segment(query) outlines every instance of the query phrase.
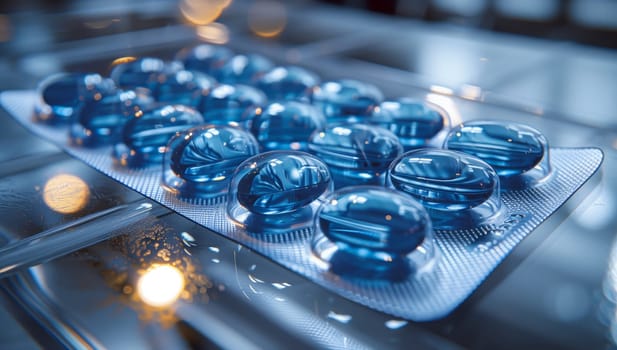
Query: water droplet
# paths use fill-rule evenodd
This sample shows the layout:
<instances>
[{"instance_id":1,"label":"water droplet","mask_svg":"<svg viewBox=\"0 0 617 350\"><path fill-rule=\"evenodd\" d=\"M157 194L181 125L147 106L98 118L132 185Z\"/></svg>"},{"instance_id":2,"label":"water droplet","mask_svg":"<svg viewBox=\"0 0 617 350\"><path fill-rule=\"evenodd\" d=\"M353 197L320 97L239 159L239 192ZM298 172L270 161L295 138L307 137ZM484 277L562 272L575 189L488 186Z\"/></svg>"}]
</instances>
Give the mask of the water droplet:
<instances>
[{"instance_id":1,"label":"water droplet","mask_svg":"<svg viewBox=\"0 0 617 350\"><path fill-rule=\"evenodd\" d=\"M221 69L226 62L233 56L233 52L226 47L206 44L202 44L191 48L183 49L176 55L176 59L183 63L185 69L199 71L207 74L212 75L219 69Z\"/></svg>"},{"instance_id":2,"label":"water droplet","mask_svg":"<svg viewBox=\"0 0 617 350\"><path fill-rule=\"evenodd\" d=\"M92 100L101 95L105 95L114 91L115 87L113 81L105 79L98 74L92 73L85 74L77 73L60 73L49 77L41 82L38 89L41 98L40 105L36 105L36 120L51 124L61 124L70 122L74 114L80 110L84 102Z\"/></svg>"},{"instance_id":3,"label":"water droplet","mask_svg":"<svg viewBox=\"0 0 617 350\"><path fill-rule=\"evenodd\" d=\"M383 100L383 95L379 89L373 85L355 80L338 80L325 82L313 88L311 92L311 103L321 109L326 117L328 123L352 122L356 122L364 119L372 113L374 108Z\"/></svg>"},{"instance_id":4,"label":"water droplet","mask_svg":"<svg viewBox=\"0 0 617 350\"><path fill-rule=\"evenodd\" d=\"M383 184L386 171L391 162L402 153L402 148L396 136L389 131L379 127L357 124L328 126L323 132L314 133L309 141L309 150L323 160L329 167L333 177L335 185L338 188L349 185L370 184Z\"/></svg>"},{"instance_id":5,"label":"water droplet","mask_svg":"<svg viewBox=\"0 0 617 350\"><path fill-rule=\"evenodd\" d=\"M237 55L228 60L221 68L214 73L215 78L221 83L230 84L244 84L251 85L256 83L258 79L273 68L273 63L268 59L260 55L254 54L250 54L248 55Z\"/></svg>"},{"instance_id":6,"label":"water droplet","mask_svg":"<svg viewBox=\"0 0 617 350\"><path fill-rule=\"evenodd\" d=\"M114 145L114 150L113 155L116 161L119 165L137 168L150 165L161 164L166 148L167 143L172 136L177 132L204 123L203 118L200 113L188 107L180 105L167 105L137 114L127 121L123 128L122 137L122 141Z\"/></svg>"},{"instance_id":7,"label":"water droplet","mask_svg":"<svg viewBox=\"0 0 617 350\"><path fill-rule=\"evenodd\" d=\"M299 150L304 151L308 150L308 142L309 138L314 131L323 129L325 126L325 119L322 113L314 107L306 103L294 101L282 101L272 103L254 115L251 130L264 150Z\"/></svg>"},{"instance_id":8,"label":"water droplet","mask_svg":"<svg viewBox=\"0 0 617 350\"><path fill-rule=\"evenodd\" d=\"M172 104L181 104L195 108L199 106L204 96L208 94L215 84L214 79L202 73L194 71L181 70L174 72L162 73L157 77L158 84L156 84L152 93L154 97L157 101Z\"/></svg>"},{"instance_id":9,"label":"water droplet","mask_svg":"<svg viewBox=\"0 0 617 350\"><path fill-rule=\"evenodd\" d=\"M321 160L307 153L294 151L272 151L253 156L240 165L234 175L230 188L230 196L228 202L228 215L237 222L244 225L253 232L274 231L278 228L287 231L292 227L296 230L304 225L308 226L312 220L313 210L312 204L327 191L331 189L332 183L327 167Z\"/></svg>"},{"instance_id":10,"label":"water droplet","mask_svg":"<svg viewBox=\"0 0 617 350\"><path fill-rule=\"evenodd\" d=\"M454 128L447 137L443 147L471 154L483 160L494 168L498 175L505 177L521 174L528 171L538 165L542 160L548 148L546 138L538 131L525 125L514 123L507 123L487 121L476 121L462 124Z\"/></svg>"},{"instance_id":11,"label":"water droplet","mask_svg":"<svg viewBox=\"0 0 617 350\"><path fill-rule=\"evenodd\" d=\"M140 87L149 89L150 91L154 90L155 86L159 84L158 78L161 73L165 73L167 67L164 61L158 58L149 57L145 57L139 59L118 64L112 70L110 75L117 86L123 89L135 89Z\"/></svg>"},{"instance_id":12,"label":"water droplet","mask_svg":"<svg viewBox=\"0 0 617 350\"><path fill-rule=\"evenodd\" d=\"M208 123L221 124L235 124L243 128L249 128L252 115L255 109L257 109L266 104L266 97L262 92L255 88L244 85L232 85L222 84L213 89L209 95L204 98L203 102L198 109L202 112Z\"/></svg>"},{"instance_id":13,"label":"water droplet","mask_svg":"<svg viewBox=\"0 0 617 350\"><path fill-rule=\"evenodd\" d=\"M192 128L176 134L169 142L164 159L163 184L165 188L186 198L195 197L207 197L214 196L226 191L232 174L236 167L246 159L258 152L258 144L251 134L246 131L229 126L206 125Z\"/></svg>"},{"instance_id":14,"label":"water droplet","mask_svg":"<svg viewBox=\"0 0 617 350\"><path fill-rule=\"evenodd\" d=\"M411 195L428 208L435 227L440 228L447 225L462 226L472 225L475 221L495 214L500 206L499 195L499 180L496 173L488 164L477 158L467 154L448 150L434 149L422 149L405 153L402 157L393 162L390 168L388 182L394 188Z\"/></svg>"},{"instance_id":15,"label":"water droplet","mask_svg":"<svg viewBox=\"0 0 617 350\"><path fill-rule=\"evenodd\" d=\"M189 233L185 231L184 231L179 234L184 245L188 247L192 247L197 246L197 242L195 238Z\"/></svg>"},{"instance_id":16,"label":"water droplet","mask_svg":"<svg viewBox=\"0 0 617 350\"><path fill-rule=\"evenodd\" d=\"M317 255L329 262L332 270L339 274L357 276L390 277L402 277L407 275L411 268L405 256L411 253L432 234L431 222L427 213L423 206L411 197L401 192L377 186L353 186L338 190L326 197L319 211L316 222L317 238L321 235L336 246L336 253L324 247L318 238L313 248Z\"/></svg>"},{"instance_id":17,"label":"water droplet","mask_svg":"<svg viewBox=\"0 0 617 350\"><path fill-rule=\"evenodd\" d=\"M153 99L145 94L131 90L125 91L113 89L113 90L102 93L100 98L94 99L84 102L83 106L75 115L70 130L70 139L72 144L89 147L93 147L111 144L119 141L122 129L126 122L137 113L142 113L144 109L150 108L154 103Z\"/></svg>"},{"instance_id":18,"label":"water droplet","mask_svg":"<svg viewBox=\"0 0 617 350\"><path fill-rule=\"evenodd\" d=\"M286 67L276 67L261 77L257 82L257 87L263 91L271 101L280 100L300 100L306 98L311 88L319 83L319 79L315 74L297 66L288 66Z\"/></svg>"},{"instance_id":19,"label":"water droplet","mask_svg":"<svg viewBox=\"0 0 617 350\"><path fill-rule=\"evenodd\" d=\"M370 123L386 128L393 132L399 139L405 150L422 147L432 138L444 128L445 113L438 110L427 103L407 98L402 98L396 101L386 101L382 103L374 111L370 119Z\"/></svg>"}]
</instances>

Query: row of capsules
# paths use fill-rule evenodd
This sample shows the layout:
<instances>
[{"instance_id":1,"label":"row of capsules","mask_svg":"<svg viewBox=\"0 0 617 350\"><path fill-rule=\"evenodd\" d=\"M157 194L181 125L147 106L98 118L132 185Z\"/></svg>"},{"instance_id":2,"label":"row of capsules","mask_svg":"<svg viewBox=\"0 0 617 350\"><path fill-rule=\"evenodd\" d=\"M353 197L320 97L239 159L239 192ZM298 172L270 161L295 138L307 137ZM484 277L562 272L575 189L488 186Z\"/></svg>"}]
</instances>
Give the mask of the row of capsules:
<instances>
[{"instance_id":1,"label":"row of capsules","mask_svg":"<svg viewBox=\"0 0 617 350\"><path fill-rule=\"evenodd\" d=\"M203 44L179 52L173 62L148 57L117 62L108 79L96 74L65 73L47 78L40 86L41 101L35 109L38 122L68 126L71 145L87 147L113 146L113 157L118 167L145 168L163 163L162 187L182 200L207 199L227 195L227 217L251 233L276 234L313 227L312 251L319 261L338 274L376 278L400 279L435 260L434 230L466 229L494 222L504 215L499 190L514 190L527 188L543 181L550 173L547 141L540 132L522 124L478 121L461 124L448 131L449 119L445 111L427 102L405 98L386 102L377 86L354 80L321 81L315 74L296 66L277 66L260 55L236 55L226 47ZM446 135L442 146L433 144L438 134Z\"/></svg>"}]
</instances>

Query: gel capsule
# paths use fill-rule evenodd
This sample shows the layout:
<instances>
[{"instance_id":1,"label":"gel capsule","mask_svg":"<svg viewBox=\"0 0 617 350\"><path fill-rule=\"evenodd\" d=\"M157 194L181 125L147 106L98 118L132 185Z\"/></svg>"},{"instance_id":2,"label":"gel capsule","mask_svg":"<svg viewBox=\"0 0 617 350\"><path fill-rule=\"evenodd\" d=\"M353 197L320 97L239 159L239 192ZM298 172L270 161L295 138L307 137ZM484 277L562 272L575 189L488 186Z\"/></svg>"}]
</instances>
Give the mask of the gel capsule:
<instances>
[{"instance_id":1,"label":"gel capsule","mask_svg":"<svg viewBox=\"0 0 617 350\"><path fill-rule=\"evenodd\" d=\"M223 125L219 126L210 125L196 127L177 133L170 141L164 158L163 171L163 186L168 190L184 198L199 197L211 197L226 191L232 174L236 167L243 161L258 152L258 143L251 134L238 128Z\"/></svg>"},{"instance_id":2,"label":"gel capsule","mask_svg":"<svg viewBox=\"0 0 617 350\"><path fill-rule=\"evenodd\" d=\"M294 151L272 151L253 156L241 164L233 175L228 203L228 214L235 221L245 226L251 232L272 232L289 231L305 226L310 226L316 201L321 196L332 187L331 179L327 166L319 159L307 153Z\"/></svg>"},{"instance_id":3,"label":"gel capsule","mask_svg":"<svg viewBox=\"0 0 617 350\"><path fill-rule=\"evenodd\" d=\"M180 70L176 72L166 73L161 73L157 79L158 83L154 87L152 94L155 99L160 102L172 104L180 104L196 108L200 105L204 97L209 94L214 87L215 83L214 79L202 73L196 71Z\"/></svg>"},{"instance_id":4,"label":"gel capsule","mask_svg":"<svg viewBox=\"0 0 617 350\"><path fill-rule=\"evenodd\" d=\"M118 141L123 127L130 117L142 112L146 108L152 106L154 102L150 96L131 90L127 91L113 90L113 91L84 103L82 108L76 113L70 128L70 141L75 145L93 147L111 144Z\"/></svg>"},{"instance_id":5,"label":"gel capsule","mask_svg":"<svg viewBox=\"0 0 617 350\"><path fill-rule=\"evenodd\" d=\"M41 99L41 104L36 106L36 119L42 122L53 124L62 124L70 122L74 114L79 111L85 102L93 99L97 96L105 95L115 91L115 86L111 80L105 79L98 74L93 73L89 74L75 73L60 73L43 80L39 86L39 91Z\"/></svg>"},{"instance_id":6,"label":"gel capsule","mask_svg":"<svg viewBox=\"0 0 617 350\"><path fill-rule=\"evenodd\" d=\"M308 151L308 141L312 133L325 127L325 119L322 113L314 107L306 103L295 101L282 101L280 102L274 102L262 109L258 109L253 118L252 122L251 131L255 136L259 142L263 150L297 150Z\"/></svg>"},{"instance_id":7,"label":"gel capsule","mask_svg":"<svg viewBox=\"0 0 617 350\"><path fill-rule=\"evenodd\" d=\"M229 49L225 47L206 44L202 44L191 48L181 50L176 56L176 59L183 63L185 69L199 71L207 74L212 75L218 70L222 68L225 63L233 56L233 52Z\"/></svg>"},{"instance_id":8,"label":"gel capsule","mask_svg":"<svg viewBox=\"0 0 617 350\"><path fill-rule=\"evenodd\" d=\"M540 164L548 150L547 142L544 136L538 131L528 126L515 123L506 123L487 121L475 121L462 124L454 128L449 134L444 144L446 148L471 154L482 159L493 167L500 176L506 177L525 173Z\"/></svg>"},{"instance_id":9,"label":"gel capsule","mask_svg":"<svg viewBox=\"0 0 617 350\"><path fill-rule=\"evenodd\" d=\"M285 67L277 67L271 70L261 77L257 82L257 87L262 90L271 101L280 100L301 100L306 98L311 88L319 83L319 79L315 74L297 66L289 66Z\"/></svg>"},{"instance_id":10,"label":"gel capsule","mask_svg":"<svg viewBox=\"0 0 617 350\"><path fill-rule=\"evenodd\" d=\"M239 126L245 128L249 127L254 110L266 104L266 97L262 92L255 88L244 85L232 85L222 84L213 89L209 95L204 98L198 109L204 116L207 122L217 124L230 124Z\"/></svg>"},{"instance_id":11,"label":"gel capsule","mask_svg":"<svg viewBox=\"0 0 617 350\"><path fill-rule=\"evenodd\" d=\"M372 124L381 126L393 132L399 139L405 150L422 147L427 144L429 140L438 134L443 128L446 117L445 113L424 102L406 98L402 98L396 101L385 101L375 108L369 122Z\"/></svg>"},{"instance_id":12,"label":"gel capsule","mask_svg":"<svg viewBox=\"0 0 617 350\"><path fill-rule=\"evenodd\" d=\"M329 167L333 177L335 185L338 188L350 185L371 184L383 186L386 172L390 163L402 153L402 148L396 136L389 131L379 127L360 124L331 125L323 131L314 133L310 138L308 147L311 152L323 160Z\"/></svg>"},{"instance_id":13,"label":"gel capsule","mask_svg":"<svg viewBox=\"0 0 617 350\"><path fill-rule=\"evenodd\" d=\"M122 137L122 142L117 143L114 147L114 151L113 155L117 163L123 166L138 168L161 163L168 141L176 132L184 130L196 125L204 123L202 115L198 112L188 107L180 105L167 105L162 107L158 107L142 113L137 113L133 118L129 119L123 128Z\"/></svg>"},{"instance_id":14,"label":"gel capsule","mask_svg":"<svg viewBox=\"0 0 617 350\"><path fill-rule=\"evenodd\" d=\"M159 75L165 73L167 69L165 62L158 58L147 57L121 63L115 66L112 70L110 75L117 86L123 89L135 89L140 87L149 89L151 92L159 84L158 79Z\"/></svg>"},{"instance_id":15,"label":"gel capsule","mask_svg":"<svg viewBox=\"0 0 617 350\"><path fill-rule=\"evenodd\" d=\"M356 122L366 118L372 113L374 108L383 100L383 96L380 90L373 85L354 80L340 80L338 81L329 81L313 88L311 92L311 103L321 108L329 123L352 122Z\"/></svg>"},{"instance_id":16,"label":"gel capsule","mask_svg":"<svg viewBox=\"0 0 617 350\"><path fill-rule=\"evenodd\" d=\"M334 192L327 197L318 212L315 225L316 237L313 244L313 249L317 256L327 262L335 273L346 275L358 275L368 277L403 277L410 272L411 266L407 256L432 235L431 221L424 207L411 197L401 192L377 186L352 186Z\"/></svg>"},{"instance_id":17,"label":"gel capsule","mask_svg":"<svg viewBox=\"0 0 617 350\"><path fill-rule=\"evenodd\" d=\"M392 163L388 175L388 183L394 188L411 195L428 208L436 228L461 228L473 225L496 214L500 208L499 189L499 178L493 169L483 161L475 157L464 153L447 150L435 149L422 149L408 152Z\"/></svg>"},{"instance_id":18,"label":"gel capsule","mask_svg":"<svg viewBox=\"0 0 617 350\"><path fill-rule=\"evenodd\" d=\"M237 55L228 60L222 67L214 72L214 76L219 82L227 84L241 84L252 85L256 83L258 79L273 68L273 63L263 56L255 54L251 54L247 55Z\"/></svg>"}]
</instances>

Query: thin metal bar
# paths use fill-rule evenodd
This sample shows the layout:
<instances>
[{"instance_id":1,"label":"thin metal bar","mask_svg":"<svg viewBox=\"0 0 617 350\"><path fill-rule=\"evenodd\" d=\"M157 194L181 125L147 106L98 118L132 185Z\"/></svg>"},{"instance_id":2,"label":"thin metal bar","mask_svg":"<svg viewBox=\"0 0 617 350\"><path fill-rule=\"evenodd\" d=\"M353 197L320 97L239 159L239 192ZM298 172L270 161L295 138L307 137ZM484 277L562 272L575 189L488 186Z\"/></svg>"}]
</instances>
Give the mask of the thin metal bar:
<instances>
[{"instance_id":1,"label":"thin metal bar","mask_svg":"<svg viewBox=\"0 0 617 350\"><path fill-rule=\"evenodd\" d=\"M122 229L149 216L159 216L169 212L167 208L145 201L119 206L86 216L70 223L59 226L9 244L0 248L0 279L20 269L26 268L54 259L113 237L123 233Z\"/></svg>"}]
</instances>

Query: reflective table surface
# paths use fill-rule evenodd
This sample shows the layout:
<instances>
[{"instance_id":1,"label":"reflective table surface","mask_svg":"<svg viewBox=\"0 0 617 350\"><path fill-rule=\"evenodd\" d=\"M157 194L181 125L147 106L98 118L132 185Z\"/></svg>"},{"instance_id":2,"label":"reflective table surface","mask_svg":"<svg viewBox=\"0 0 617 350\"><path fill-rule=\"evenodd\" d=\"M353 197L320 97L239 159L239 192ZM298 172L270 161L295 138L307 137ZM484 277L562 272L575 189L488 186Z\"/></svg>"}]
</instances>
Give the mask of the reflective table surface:
<instances>
[{"instance_id":1,"label":"reflective table surface","mask_svg":"<svg viewBox=\"0 0 617 350\"><path fill-rule=\"evenodd\" d=\"M448 108L453 124L471 119L515 120L541 129L553 147L599 147L606 155L601 170L580 191L518 246L465 303L446 318L430 322L415 322L398 319L345 300L245 247L161 207L29 133L5 111L0 111L0 158L4 166L0 170L0 241L13 242L56 228L71 230L110 225L110 218L100 213L141 203L152 205L153 210L111 233L111 238L45 260L30 269L17 269L1 279L0 342L3 348L290 348L471 348L482 349L505 348L614 348L617 341L615 254L617 183L611 176L617 169L617 54L615 50L485 31L446 23L429 23L305 1L275 2L235 1L221 13L216 25L199 26L178 3L165 1L129 4L112 2L66 3L64 8L21 10L0 17L10 28L9 38L0 44L0 90L33 89L42 78L59 71L95 71L108 75L110 62L121 56L155 56L170 60L179 49L202 42L223 43L237 52L262 54L277 63L296 64L312 70L325 79L352 77L376 84L387 97L409 96L426 99ZM157 311L142 301L161 296L144 296L148 289L140 288L144 275L169 262L191 272L174 312Z\"/></svg>"}]
</instances>

